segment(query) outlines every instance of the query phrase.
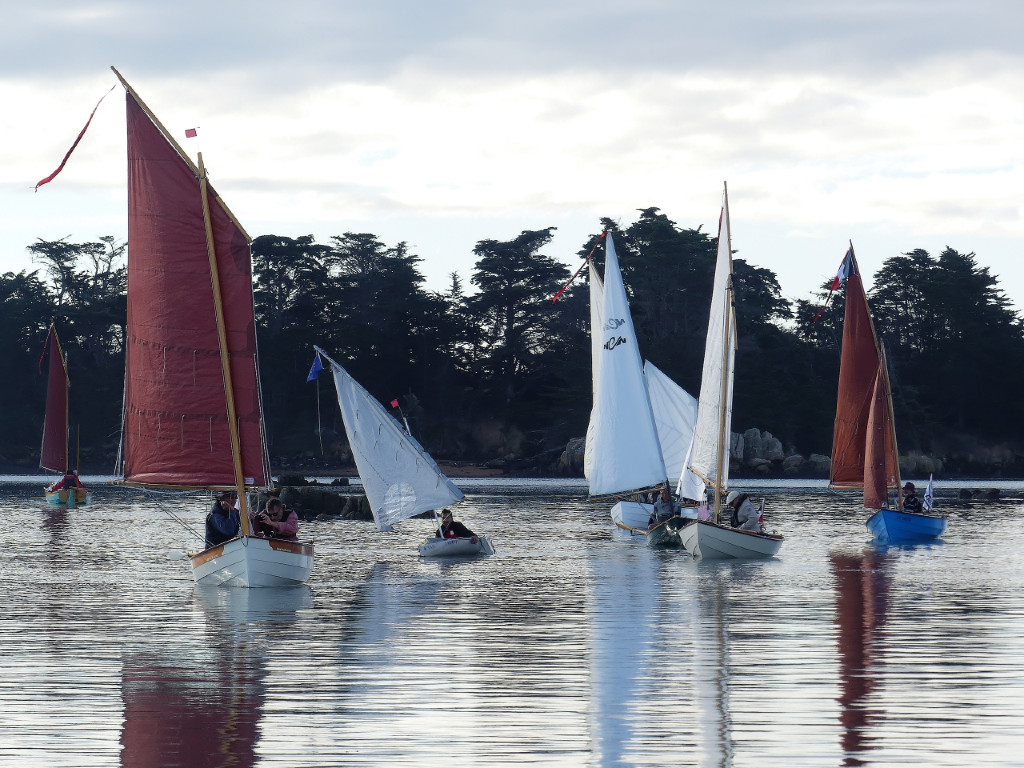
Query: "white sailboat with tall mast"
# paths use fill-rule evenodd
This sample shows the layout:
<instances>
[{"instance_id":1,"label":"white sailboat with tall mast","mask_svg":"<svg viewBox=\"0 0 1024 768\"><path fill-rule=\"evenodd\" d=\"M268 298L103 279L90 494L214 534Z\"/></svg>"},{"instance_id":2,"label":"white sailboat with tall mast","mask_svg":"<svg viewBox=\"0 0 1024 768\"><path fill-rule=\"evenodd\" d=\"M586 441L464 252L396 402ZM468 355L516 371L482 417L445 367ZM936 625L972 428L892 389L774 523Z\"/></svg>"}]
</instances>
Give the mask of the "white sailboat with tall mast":
<instances>
[{"instance_id":1,"label":"white sailboat with tall mast","mask_svg":"<svg viewBox=\"0 0 1024 768\"><path fill-rule=\"evenodd\" d=\"M729 485L729 460L736 343L737 338L733 281L731 239L727 187L724 187L715 272L696 425L689 469L704 481L711 495L712 517L681 529L680 536L684 547L696 557L707 559L769 557L777 553L783 540L781 535L740 530L722 522L722 507Z\"/></svg>"},{"instance_id":2,"label":"white sailboat with tall mast","mask_svg":"<svg viewBox=\"0 0 1024 768\"><path fill-rule=\"evenodd\" d=\"M314 347L319 358L326 359L332 370L339 404L348 439L360 478L376 524L380 531L390 531L399 521L456 504L464 499L464 493L445 475L425 450L393 416L339 364L319 347ZM494 553L494 549L487 537L475 535L455 538L429 537L418 548L422 557L450 557Z\"/></svg>"},{"instance_id":3,"label":"white sailboat with tall mast","mask_svg":"<svg viewBox=\"0 0 1024 768\"><path fill-rule=\"evenodd\" d=\"M195 582L246 587L281 586L306 582L313 566L313 544L254 536L247 508L247 488L270 487L271 477L264 428L258 366L249 236L208 182L201 152L196 165L117 71L113 70L126 90L128 166L128 260L126 366L120 467L124 483L151 487L236 490L240 507L240 533L226 542L189 555Z\"/></svg>"}]
</instances>

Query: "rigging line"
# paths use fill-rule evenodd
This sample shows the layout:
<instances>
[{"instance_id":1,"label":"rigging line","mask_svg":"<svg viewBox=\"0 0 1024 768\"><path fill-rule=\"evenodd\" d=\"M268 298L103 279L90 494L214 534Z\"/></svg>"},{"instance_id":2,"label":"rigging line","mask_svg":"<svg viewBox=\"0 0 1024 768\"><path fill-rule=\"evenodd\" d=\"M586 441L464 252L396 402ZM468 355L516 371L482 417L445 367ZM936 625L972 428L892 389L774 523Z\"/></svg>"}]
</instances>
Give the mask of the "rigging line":
<instances>
[{"instance_id":1,"label":"rigging line","mask_svg":"<svg viewBox=\"0 0 1024 768\"><path fill-rule=\"evenodd\" d=\"M552 298L553 303L557 301L559 297L563 294L581 272L585 266L590 263L590 260L596 251L601 242L607 235L607 229L600 236L592 249L585 259L583 263L576 271L569 280Z\"/></svg>"}]
</instances>

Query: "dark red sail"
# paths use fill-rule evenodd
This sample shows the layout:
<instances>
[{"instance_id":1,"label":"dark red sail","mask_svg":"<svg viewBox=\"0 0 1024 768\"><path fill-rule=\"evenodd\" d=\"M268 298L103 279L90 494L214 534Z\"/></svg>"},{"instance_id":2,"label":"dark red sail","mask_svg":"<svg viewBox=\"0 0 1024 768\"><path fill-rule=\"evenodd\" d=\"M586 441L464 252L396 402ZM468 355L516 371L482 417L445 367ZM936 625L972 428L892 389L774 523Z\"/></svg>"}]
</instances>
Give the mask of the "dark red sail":
<instances>
[{"instance_id":1,"label":"dark red sail","mask_svg":"<svg viewBox=\"0 0 1024 768\"><path fill-rule=\"evenodd\" d=\"M235 485L224 376L221 362L212 279L198 170L129 91L126 96L127 106L129 219L127 325L124 437L124 480L147 484L203 487ZM221 294L244 478L247 484L266 484L269 474L263 431L258 373L249 238L209 187L212 239Z\"/></svg>"},{"instance_id":2,"label":"dark red sail","mask_svg":"<svg viewBox=\"0 0 1024 768\"><path fill-rule=\"evenodd\" d=\"M898 470L886 363L877 342L861 277L851 248L851 266L847 284L841 359L834 430L830 484L835 487L864 488L865 506L876 509L881 507L886 497L886 487L896 487Z\"/></svg>"},{"instance_id":3,"label":"dark red sail","mask_svg":"<svg viewBox=\"0 0 1024 768\"><path fill-rule=\"evenodd\" d=\"M65 473L69 470L68 453L68 401L69 383L65 361L55 328L51 324L47 338L47 349L49 360L46 405L40 455L40 467L55 472Z\"/></svg>"}]
</instances>

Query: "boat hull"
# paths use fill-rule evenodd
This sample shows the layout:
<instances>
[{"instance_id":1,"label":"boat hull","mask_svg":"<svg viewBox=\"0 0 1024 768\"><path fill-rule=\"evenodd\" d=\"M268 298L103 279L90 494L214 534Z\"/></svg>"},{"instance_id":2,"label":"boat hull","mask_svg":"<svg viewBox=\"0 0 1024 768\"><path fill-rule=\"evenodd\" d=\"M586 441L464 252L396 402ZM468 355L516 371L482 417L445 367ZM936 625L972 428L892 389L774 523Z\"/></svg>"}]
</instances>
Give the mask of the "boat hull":
<instances>
[{"instance_id":1,"label":"boat hull","mask_svg":"<svg viewBox=\"0 0 1024 768\"><path fill-rule=\"evenodd\" d=\"M780 549L783 539L781 535L755 533L719 525L706 521L700 521L681 529L679 534L684 548L695 557L707 560L716 559L744 559L773 557Z\"/></svg>"},{"instance_id":2,"label":"boat hull","mask_svg":"<svg viewBox=\"0 0 1024 768\"><path fill-rule=\"evenodd\" d=\"M947 527L947 519L943 516L903 512L895 510L884 509L876 511L866 522L868 530L876 540L887 543L898 542L924 541L937 538L943 534Z\"/></svg>"},{"instance_id":3,"label":"boat hull","mask_svg":"<svg viewBox=\"0 0 1024 768\"><path fill-rule=\"evenodd\" d=\"M87 505L91 503L91 492L85 488L76 488L72 489L61 489L54 491L45 490L46 502L53 506L60 506L73 507Z\"/></svg>"},{"instance_id":4,"label":"boat hull","mask_svg":"<svg viewBox=\"0 0 1024 768\"><path fill-rule=\"evenodd\" d=\"M418 548L420 557L432 558L461 557L479 555L492 555L495 551L488 539L483 536L477 536L478 541L474 543L471 538L447 538L434 537L426 539Z\"/></svg>"},{"instance_id":5,"label":"boat hull","mask_svg":"<svg viewBox=\"0 0 1024 768\"><path fill-rule=\"evenodd\" d=\"M646 542L649 547L666 548L672 548L676 549L683 548L680 532L685 526L692 524L691 520L676 516L668 519L648 530Z\"/></svg>"},{"instance_id":6,"label":"boat hull","mask_svg":"<svg viewBox=\"0 0 1024 768\"><path fill-rule=\"evenodd\" d=\"M193 576L196 584L241 587L276 587L302 584L308 580L313 566L313 545L304 543L248 536L242 536L190 556Z\"/></svg>"},{"instance_id":7,"label":"boat hull","mask_svg":"<svg viewBox=\"0 0 1024 768\"><path fill-rule=\"evenodd\" d=\"M653 511L653 505L644 503L629 501L619 501L611 508L611 516L614 523L620 528L633 531L647 531L650 517Z\"/></svg>"}]
</instances>

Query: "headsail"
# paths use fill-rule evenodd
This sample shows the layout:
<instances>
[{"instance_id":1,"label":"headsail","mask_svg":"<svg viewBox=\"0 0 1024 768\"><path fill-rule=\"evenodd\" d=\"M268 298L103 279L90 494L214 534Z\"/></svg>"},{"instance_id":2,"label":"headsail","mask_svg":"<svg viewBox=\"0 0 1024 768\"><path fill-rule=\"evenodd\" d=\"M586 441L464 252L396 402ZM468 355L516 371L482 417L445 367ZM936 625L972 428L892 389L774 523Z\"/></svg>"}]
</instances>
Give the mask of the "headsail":
<instances>
[{"instance_id":1,"label":"headsail","mask_svg":"<svg viewBox=\"0 0 1024 768\"><path fill-rule=\"evenodd\" d=\"M890 390L885 358L878 343L857 262L851 245L847 255L847 283L841 358L832 454L830 486L844 488L864 488L864 502L866 507L877 509L885 504L887 488L899 488L897 451L895 441Z\"/></svg>"},{"instance_id":2,"label":"headsail","mask_svg":"<svg viewBox=\"0 0 1024 768\"><path fill-rule=\"evenodd\" d=\"M40 455L40 467L55 472L65 473L69 470L68 443L68 410L69 382L65 360L55 328L51 323L47 338L47 350L49 355L46 406Z\"/></svg>"},{"instance_id":3,"label":"headsail","mask_svg":"<svg viewBox=\"0 0 1024 768\"><path fill-rule=\"evenodd\" d=\"M697 482L697 488L702 488L702 484L687 468L692 446L698 403L696 399L650 362L646 361L644 365L644 374L653 411L667 478L683 480L678 489L684 498L699 499L701 491L697 490L691 478Z\"/></svg>"},{"instance_id":4,"label":"headsail","mask_svg":"<svg viewBox=\"0 0 1024 768\"><path fill-rule=\"evenodd\" d=\"M216 258L216 276L211 271L199 170L126 84L128 151L129 237L126 363L123 446L123 474L126 482L194 487L236 486L213 286L219 283L244 483L266 486L270 477L262 417L251 273L249 237L217 196L209 188L212 245Z\"/></svg>"},{"instance_id":5,"label":"headsail","mask_svg":"<svg viewBox=\"0 0 1024 768\"><path fill-rule=\"evenodd\" d=\"M711 301L696 425L690 467L694 472L720 491L728 487L728 482L734 367L736 344L736 329L732 279L731 235L727 192L724 191L718 238L716 266Z\"/></svg>"},{"instance_id":6,"label":"headsail","mask_svg":"<svg viewBox=\"0 0 1024 768\"><path fill-rule=\"evenodd\" d=\"M597 497L653 487L666 482L663 459L642 369L642 362L611 234L606 237L606 260L600 318L601 324L600 346L593 344L597 354L594 364L594 402L587 437L587 450L593 454L587 462L590 494Z\"/></svg>"},{"instance_id":7,"label":"headsail","mask_svg":"<svg viewBox=\"0 0 1024 768\"><path fill-rule=\"evenodd\" d=\"M387 530L401 520L460 501L464 498L463 492L448 479L425 450L381 404L320 348L316 348L318 353L328 360L332 369L340 407L349 442L363 486L379 530Z\"/></svg>"}]
</instances>

